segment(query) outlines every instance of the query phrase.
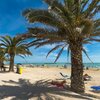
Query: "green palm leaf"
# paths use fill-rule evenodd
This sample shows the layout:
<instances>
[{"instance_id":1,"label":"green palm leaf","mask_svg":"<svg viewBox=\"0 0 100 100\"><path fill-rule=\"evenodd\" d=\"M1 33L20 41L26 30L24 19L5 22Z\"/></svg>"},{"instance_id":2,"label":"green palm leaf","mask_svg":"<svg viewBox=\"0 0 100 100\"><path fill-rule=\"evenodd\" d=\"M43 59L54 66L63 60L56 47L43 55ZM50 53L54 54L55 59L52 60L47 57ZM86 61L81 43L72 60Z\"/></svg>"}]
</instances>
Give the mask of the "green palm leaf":
<instances>
[{"instance_id":1,"label":"green palm leaf","mask_svg":"<svg viewBox=\"0 0 100 100\"><path fill-rule=\"evenodd\" d=\"M59 52L54 62L56 62L58 60L62 53L64 48L65 48L65 46L63 47L62 48Z\"/></svg>"},{"instance_id":2,"label":"green palm leaf","mask_svg":"<svg viewBox=\"0 0 100 100\"><path fill-rule=\"evenodd\" d=\"M83 47L83 51L89 60L93 63L89 56L88 55L85 49Z\"/></svg>"},{"instance_id":3,"label":"green palm leaf","mask_svg":"<svg viewBox=\"0 0 100 100\"><path fill-rule=\"evenodd\" d=\"M49 51L46 57L47 58L51 52L56 51L54 50L60 49L58 48L62 46L63 45L58 45L56 46Z\"/></svg>"}]
</instances>

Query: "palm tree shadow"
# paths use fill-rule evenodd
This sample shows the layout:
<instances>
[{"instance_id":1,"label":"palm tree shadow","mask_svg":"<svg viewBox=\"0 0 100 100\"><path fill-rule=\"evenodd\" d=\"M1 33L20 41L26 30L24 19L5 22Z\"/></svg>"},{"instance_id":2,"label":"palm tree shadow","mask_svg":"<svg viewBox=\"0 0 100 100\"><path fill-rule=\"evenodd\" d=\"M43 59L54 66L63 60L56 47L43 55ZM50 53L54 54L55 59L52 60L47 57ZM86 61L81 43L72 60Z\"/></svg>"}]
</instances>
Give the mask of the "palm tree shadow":
<instances>
[{"instance_id":1,"label":"palm tree shadow","mask_svg":"<svg viewBox=\"0 0 100 100\"><path fill-rule=\"evenodd\" d=\"M0 73L8 73L10 71L8 70L4 71L0 71Z\"/></svg>"},{"instance_id":2,"label":"palm tree shadow","mask_svg":"<svg viewBox=\"0 0 100 100\"><path fill-rule=\"evenodd\" d=\"M92 96L91 96L87 94L88 95L75 94L72 92L68 90L70 89L64 89L55 87L49 84L50 82L50 80L41 80L37 81L33 84L28 81L30 80L23 79L19 79L19 81L17 82L12 80L6 81L2 80L3 82L12 84L16 84L16 86L6 85L0 86L0 100L8 97L14 97L10 100L28 100L32 98L36 98L36 100L64 100L62 99L58 96L73 97L79 99L94 100L89 97L94 97ZM96 98L95 96L94 98Z\"/></svg>"}]
</instances>

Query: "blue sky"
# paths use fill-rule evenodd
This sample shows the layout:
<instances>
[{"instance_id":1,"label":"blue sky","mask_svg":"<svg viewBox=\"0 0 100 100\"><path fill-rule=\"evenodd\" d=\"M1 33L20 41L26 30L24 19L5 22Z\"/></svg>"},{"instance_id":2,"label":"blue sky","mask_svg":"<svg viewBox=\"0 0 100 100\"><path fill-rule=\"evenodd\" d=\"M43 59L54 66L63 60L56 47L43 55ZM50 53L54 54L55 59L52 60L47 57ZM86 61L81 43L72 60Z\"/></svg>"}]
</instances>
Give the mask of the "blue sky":
<instances>
[{"instance_id":1,"label":"blue sky","mask_svg":"<svg viewBox=\"0 0 100 100\"><path fill-rule=\"evenodd\" d=\"M23 33L27 31L27 26L29 25L28 23L22 15L22 13L25 9L29 8L33 8L37 9L38 8L44 9L48 6L41 0L0 0L0 35L4 35L3 36L7 35L14 36L19 33ZM50 46L46 46L39 48L41 49L34 49L34 47L30 48L31 52L32 50L33 56L26 57L26 61L23 59L19 57L16 57L15 61L16 63L18 62L22 63L20 62L26 62L27 60L27 63L36 62L53 62L56 56L57 56L57 52L52 53L46 60L46 55L49 50L53 47L55 46L53 45L48 45ZM100 43L93 43L93 45L86 45L85 47L89 55L93 62L100 62ZM59 62L68 62L71 61L66 58L67 54L67 50L65 49L60 58L58 61ZM87 57L83 55L84 61L85 62L90 62L87 58Z\"/></svg>"}]
</instances>

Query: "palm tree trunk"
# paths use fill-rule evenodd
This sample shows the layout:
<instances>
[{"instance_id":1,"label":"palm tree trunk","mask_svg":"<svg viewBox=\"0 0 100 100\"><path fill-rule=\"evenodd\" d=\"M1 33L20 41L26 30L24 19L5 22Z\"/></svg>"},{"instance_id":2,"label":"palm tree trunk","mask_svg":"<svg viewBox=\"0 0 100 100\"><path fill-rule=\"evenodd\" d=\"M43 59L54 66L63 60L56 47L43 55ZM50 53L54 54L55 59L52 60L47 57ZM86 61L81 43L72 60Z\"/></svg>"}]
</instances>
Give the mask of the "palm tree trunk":
<instances>
[{"instance_id":1,"label":"palm tree trunk","mask_svg":"<svg viewBox=\"0 0 100 100\"><path fill-rule=\"evenodd\" d=\"M15 72L14 71L14 55L11 55L10 58L10 64L9 71Z\"/></svg>"},{"instance_id":2,"label":"palm tree trunk","mask_svg":"<svg viewBox=\"0 0 100 100\"><path fill-rule=\"evenodd\" d=\"M3 60L0 60L0 66L1 72L4 66Z\"/></svg>"},{"instance_id":3,"label":"palm tree trunk","mask_svg":"<svg viewBox=\"0 0 100 100\"><path fill-rule=\"evenodd\" d=\"M71 90L78 93L84 93L85 88L84 84L83 75L83 70L82 55L82 45L79 45L77 42L75 46L75 43L72 47L71 45Z\"/></svg>"}]
</instances>

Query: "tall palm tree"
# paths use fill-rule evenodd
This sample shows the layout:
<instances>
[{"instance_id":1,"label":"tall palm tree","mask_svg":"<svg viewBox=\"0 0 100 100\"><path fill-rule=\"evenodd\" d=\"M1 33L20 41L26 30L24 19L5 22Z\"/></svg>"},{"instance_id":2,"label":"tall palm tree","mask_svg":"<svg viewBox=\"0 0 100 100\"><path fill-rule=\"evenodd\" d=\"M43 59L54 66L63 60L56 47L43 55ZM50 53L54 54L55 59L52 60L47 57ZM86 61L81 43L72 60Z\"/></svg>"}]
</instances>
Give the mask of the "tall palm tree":
<instances>
[{"instance_id":1,"label":"tall palm tree","mask_svg":"<svg viewBox=\"0 0 100 100\"><path fill-rule=\"evenodd\" d=\"M1 37L0 40L1 41L0 46L5 50L5 54L8 54L9 58L10 57L9 61L10 59L10 64L9 71L14 71L14 59L16 55L22 56L23 55L32 55L32 54L28 48L25 44L26 42L18 37L13 37L13 38L9 36L4 36L6 37Z\"/></svg>"},{"instance_id":2,"label":"tall palm tree","mask_svg":"<svg viewBox=\"0 0 100 100\"><path fill-rule=\"evenodd\" d=\"M99 15L97 19L96 16L100 10L100 0L58 0L44 0L48 5L48 9L29 9L23 12L23 14L27 19L30 23L34 23L38 22L48 26L44 27L39 26L41 25L37 26L39 27L29 28L29 33L31 33L33 34L29 36L32 37L34 37L34 40L28 45L31 46L36 46L36 48L38 48L45 45L52 44L56 44L56 46L51 50L49 52L47 56L53 51L58 49L61 48L55 61L57 61L65 47L68 46L68 53L70 50L71 56L71 89L76 92L84 92L85 89L83 77L83 69L82 50L87 56L87 54L83 47L84 44L90 43L93 41L95 41L100 42L100 17Z\"/></svg>"}]
</instances>

